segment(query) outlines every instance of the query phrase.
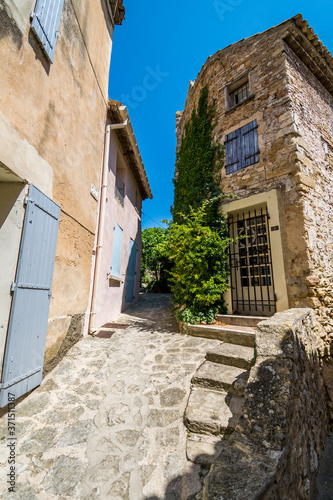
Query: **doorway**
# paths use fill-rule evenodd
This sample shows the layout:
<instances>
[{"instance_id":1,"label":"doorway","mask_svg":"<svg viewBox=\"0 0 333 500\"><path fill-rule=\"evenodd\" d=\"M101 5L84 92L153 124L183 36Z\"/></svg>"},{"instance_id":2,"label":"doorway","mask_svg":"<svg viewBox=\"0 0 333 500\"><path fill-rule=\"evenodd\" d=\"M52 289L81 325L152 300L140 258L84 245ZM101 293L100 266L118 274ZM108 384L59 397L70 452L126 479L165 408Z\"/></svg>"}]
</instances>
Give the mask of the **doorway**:
<instances>
[{"instance_id":1,"label":"doorway","mask_svg":"<svg viewBox=\"0 0 333 500\"><path fill-rule=\"evenodd\" d=\"M275 294L269 226L269 215L265 206L251 210L230 214L228 218L229 234L233 241L229 250L229 257L231 286L232 306L233 314L272 316L276 311L276 298Z\"/></svg>"}]
</instances>

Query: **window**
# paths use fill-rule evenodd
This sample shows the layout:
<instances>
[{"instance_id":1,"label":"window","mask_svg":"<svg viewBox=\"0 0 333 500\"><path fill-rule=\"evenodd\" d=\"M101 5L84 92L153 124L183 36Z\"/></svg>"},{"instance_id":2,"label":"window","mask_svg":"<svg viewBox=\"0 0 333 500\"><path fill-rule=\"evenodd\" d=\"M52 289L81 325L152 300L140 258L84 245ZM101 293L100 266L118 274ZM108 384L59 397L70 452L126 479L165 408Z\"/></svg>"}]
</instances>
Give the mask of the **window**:
<instances>
[{"instance_id":1,"label":"window","mask_svg":"<svg viewBox=\"0 0 333 500\"><path fill-rule=\"evenodd\" d=\"M259 154L257 128L257 120L253 120L253 121L229 134L225 138L226 164L226 173L229 174L246 167L259 161Z\"/></svg>"},{"instance_id":2,"label":"window","mask_svg":"<svg viewBox=\"0 0 333 500\"><path fill-rule=\"evenodd\" d=\"M116 224L114 225L113 246L112 254L111 273L111 277L114 278L119 279L120 277L121 251L123 230Z\"/></svg>"},{"instance_id":3,"label":"window","mask_svg":"<svg viewBox=\"0 0 333 500\"><path fill-rule=\"evenodd\" d=\"M37 0L32 17L31 29L35 34L39 41L46 56L51 63L53 62L56 42L61 13L64 0Z\"/></svg>"},{"instance_id":4,"label":"window","mask_svg":"<svg viewBox=\"0 0 333 500\"><path fill-rule=\"evenodd\" d=\"M247 81L246 83L242 85L230 94L231 99L233 103L233 105L236 105L242 102L249 97L249 84Z\"/></svg>"},{"instance_id":5,"label":"window","mask_svg":"<svg viewBox=\"0 0 333 500\"><path fill-rule=\"evenodd\" d=\"M115 187L115 196L122 206L124 206L125 189L125 185L120 176L118 172L118 170L116 174Z\"/></svg>"},{"instance_id":6,"label":"window","mask_svg":"<svg viewBox=\"0 0 333 500\"><path fill-rule=\"evenodd\" d=\"M250 97L251 97L250 92L250 78L249 80L250 73L247 74L238 79L234 82L226 87L225 91L226 103L226 110L229 110L245 101Z\"/></svg>"}]
</instances>

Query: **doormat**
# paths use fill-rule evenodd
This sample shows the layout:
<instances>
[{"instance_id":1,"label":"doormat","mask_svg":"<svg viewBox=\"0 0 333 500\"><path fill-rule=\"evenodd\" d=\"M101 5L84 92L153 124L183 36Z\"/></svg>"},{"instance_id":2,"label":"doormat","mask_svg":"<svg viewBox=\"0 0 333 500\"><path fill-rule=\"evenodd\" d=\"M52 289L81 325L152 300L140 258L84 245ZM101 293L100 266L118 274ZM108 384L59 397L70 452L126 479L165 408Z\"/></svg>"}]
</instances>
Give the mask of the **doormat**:
<instances>
[{"instance_id":1,"label":"doormat","mask_svg":"<svg viewBox=\"0 0 333 500\"><path fill-rule=\"evenodd\" d=\"M105 323L107 324L103 325L103 328L108 328L125 329L129 327L129 325L128 324L114 323Z\"/></svg>"},{"instance_id":2,"label":"doormat","mask_svg":"<svg viewBox=\"0 0 333 500\"><path fill-rule=\"evenodd\" d=\"M100 330L98 334L96 335L95 336L95 337L104 338L111 338L114 333L115 333L114 331L104 330Z\"/></svg>"}]
</instances>

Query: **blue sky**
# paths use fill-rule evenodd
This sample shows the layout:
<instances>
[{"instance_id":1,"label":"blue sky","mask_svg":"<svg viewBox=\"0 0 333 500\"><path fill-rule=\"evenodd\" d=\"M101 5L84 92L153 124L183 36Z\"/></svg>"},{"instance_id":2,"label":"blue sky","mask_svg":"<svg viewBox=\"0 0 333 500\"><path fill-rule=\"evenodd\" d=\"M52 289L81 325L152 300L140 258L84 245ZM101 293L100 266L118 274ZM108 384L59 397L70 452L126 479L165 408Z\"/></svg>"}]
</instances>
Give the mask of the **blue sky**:
<instances>
[{"instance_id":1,"label":"blue sky","mask_svg":"<svg viewBox=\"0 0 333 500\"><path fill-rule=\"evenodd\" d=\"M175 165L175 112L184 108L189 81L194 80L208 57L224 47L276 25L298 13L302 14L308 21L324 44L333 52L333 33L332 26L333 0L305 1L286 1L272 2L260 0L185 0L153 1L123 0L126 11L125 19L122 26L116 26L113 43L110 73L109 96L127 105L140 150L154 196L153 200L146 200L143 205L142 227L159 226L161 220L170 218L169 210L173 200L173 188L172 181Z\"/></svg>"}]
</instances>

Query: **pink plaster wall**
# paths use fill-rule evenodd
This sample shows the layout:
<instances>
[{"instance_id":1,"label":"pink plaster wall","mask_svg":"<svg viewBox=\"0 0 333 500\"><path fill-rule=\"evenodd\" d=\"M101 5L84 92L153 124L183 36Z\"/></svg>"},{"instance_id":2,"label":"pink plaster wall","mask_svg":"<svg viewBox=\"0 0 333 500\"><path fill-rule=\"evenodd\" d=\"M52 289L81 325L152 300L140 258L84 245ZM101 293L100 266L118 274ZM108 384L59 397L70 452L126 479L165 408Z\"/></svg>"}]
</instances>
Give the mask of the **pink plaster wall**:
<instances>
[{"instance_id":1,"label":"pink plaster wall","mask_svg":"<svg viewBox=\"0 0 333 500\"><path fill-rule=\"evenodd\" d=\"M108 322L116 319L121 312L139 301L140 271L141 251L142 247L141 232L141 216L142 198L139 190L114 135L111 133L107 197L105 220L104 237L101 260L101 267L97 291L96 326L99 327ZM135 298L132 303L125 303L126 274L129 256L130 237L134 240L138 247L138 251L136 267L136 276L134 294ZM121 283L109 279L108 275L111 266L114 228L116 222L123 230L120 271ZM117 164L122 170L122 179L125 183L125 196L123 207L114 196L116 170ZM135 208L135 201L138 206Z\"/></svg>"}]
</instances>

